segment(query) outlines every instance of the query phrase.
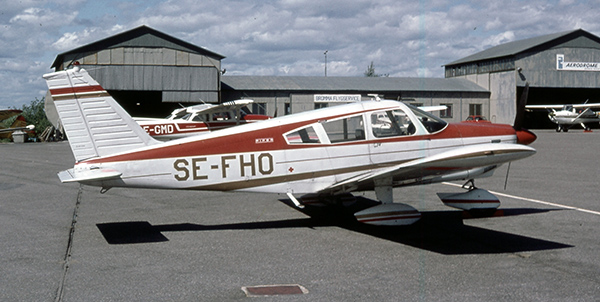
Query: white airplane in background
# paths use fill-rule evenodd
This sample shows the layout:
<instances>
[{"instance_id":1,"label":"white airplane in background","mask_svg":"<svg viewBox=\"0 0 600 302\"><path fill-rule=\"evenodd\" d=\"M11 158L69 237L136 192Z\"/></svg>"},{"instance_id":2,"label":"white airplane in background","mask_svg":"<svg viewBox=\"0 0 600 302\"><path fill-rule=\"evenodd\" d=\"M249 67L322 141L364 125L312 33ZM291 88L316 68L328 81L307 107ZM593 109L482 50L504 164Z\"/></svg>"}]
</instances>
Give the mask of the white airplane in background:
<instances>
[{"instance_id":1,"label":"white airplane in background","mask_svg":"<svg viewBox=\"0 0 600 302\"><path fill-rule=\"evenodd\" d=\"M600 123L600 118L598 113L590 109L593 108L600 108L600 103L587 103L582 104L548 105L527 105L526 109L546 109L549 111L548 116L551 121L557 125L556 131L559 132L563 131L566 132L573 126L578 124L582 126L584 130L589 132L591 131L590 127L585 124L590 123Z\"/></svg>"},{"instance_id":2,"label":"white airplane in background","mask_svg":"<svg viewBox=\"0 0 600 302\"><path fill-rule=\"evenodd\" d=\"M101 187L101 194L114 187L279 193L286 194L297 207L303 208L306 202L336 203L346 199L351 192L373 190L381 203L353 214L359 222L378 225L405 225L414 223L422 216L416 209L406 204L394 203L392 188L465 179L469 185L467 193L439 194L445 204L466 210L498 208L500 201L488 191L474 187L474 178L489 176L502 164L534 155L535 149L525 145L535 140L535 134L521 128L518 121L515 126L486 123L449 123L414 107L395 101L384 100L359 102L289 115L160 143L147 134L86 71L77 67L44 75L69 141L76 162L74 167L58 174L61 182L72 182ZM382 113L388 116L391 127L375 127L372 123ZM406 124L396 122L398 117L407 118Z\"/></svg>"},{"instance_id":3,"label":"white airplane in background","mask_svg":"<svg viewBox=\"0 0 600 302\"><path fill-rule=\"evenodd\" d=\"M175 109L170 115L163 119L157 118L149 118L133 117L152 137L161 140L170 140L198 134L203 132L212 131L257 121L269 119L269 116L250 113L246 106L253 103L253 100L245 99L222 103L218 105L204 104Z\"/></svg>"}]
</instances>

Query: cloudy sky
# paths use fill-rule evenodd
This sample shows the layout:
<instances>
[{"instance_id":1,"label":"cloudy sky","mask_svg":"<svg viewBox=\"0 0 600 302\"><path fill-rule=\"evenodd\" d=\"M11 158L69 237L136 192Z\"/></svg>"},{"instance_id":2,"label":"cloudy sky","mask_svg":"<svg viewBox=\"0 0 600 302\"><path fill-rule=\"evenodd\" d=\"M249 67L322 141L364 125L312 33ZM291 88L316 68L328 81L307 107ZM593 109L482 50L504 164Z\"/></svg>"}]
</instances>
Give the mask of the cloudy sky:
<instances>
[{"instance_id":1,"label":"cloudy sky","mask_svg":"<svg viewBox=\"0 0 600 302\"><path fill-rule=\"evenodd\" d=\"M20 107L44 96L47 89L41 75L52 71L50 67L57 54L142 25L146 25L175 37L223 55L222 67L227 69L227 75L287 75L324 76L324 52L327 51L327 75L332 76L362 76L372 61L377 74L388 74L393 77L443 77L442 65L501 43L580 28L600 36L600 21L597 16L600 6L600 1L584 1L568 0L548 1L528 0L483 1L443 0L421 1L377 0L237 0L185 0L181 1L159 0L112 0L94 1L72 0L0 0L0 108Z\"/></svg>"}]
</instances>

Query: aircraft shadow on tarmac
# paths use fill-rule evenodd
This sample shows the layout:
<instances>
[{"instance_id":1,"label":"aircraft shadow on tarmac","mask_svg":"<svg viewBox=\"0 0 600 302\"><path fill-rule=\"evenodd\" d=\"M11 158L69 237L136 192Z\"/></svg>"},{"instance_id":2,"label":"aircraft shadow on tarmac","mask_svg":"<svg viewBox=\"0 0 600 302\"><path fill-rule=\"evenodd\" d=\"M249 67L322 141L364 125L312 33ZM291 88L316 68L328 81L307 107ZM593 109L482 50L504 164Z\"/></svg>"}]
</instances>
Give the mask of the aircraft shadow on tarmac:
<instances>
[{"instance_id":1,"label":"aircraft shadow on tarmac","mask_svg":"<svg viewBox=\"0 0 600 302\"><path fill-rule=\"evenodd\" d=\"M171 232L182 232L228 230L331 227L337 227L410 246L446 255L513 253L567 248L574 246L545 240L466 225L463 220L479 217L466 216L460 211L444 211L422 212L422 218L415 224L408 226L375 226L359 223L353 218L353 213L375 201L364 198L358 196L356 204L349 207L338 206L295 208L289 200L279 200L310 217L306 218L213 225L205 225L188 223L161 225L153 225L145 221L137 221L96 224L99 230L109 244L130 244L164 242L170 240L162 233ZM535 214L555 211L548 209L514 208L495 212L505 216L511 216Z\"/></svg>"}]
</instances>

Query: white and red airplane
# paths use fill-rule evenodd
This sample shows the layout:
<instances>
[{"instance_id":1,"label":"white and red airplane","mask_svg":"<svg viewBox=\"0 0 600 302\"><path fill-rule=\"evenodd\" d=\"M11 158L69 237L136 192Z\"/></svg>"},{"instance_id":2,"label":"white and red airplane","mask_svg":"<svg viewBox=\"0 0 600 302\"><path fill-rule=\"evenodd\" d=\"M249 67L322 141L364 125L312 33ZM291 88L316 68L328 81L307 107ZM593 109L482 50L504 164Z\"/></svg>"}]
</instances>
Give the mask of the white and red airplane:
<instances>
[{"instance_id":1,"label":"white and red airplane","mask_svg":"<svg viewBox=\"0 0 600 302\"><path fill-rule=\"evenodd\" d=\"M245 99L241 99L217 105L209 104L204 104L175 109L170 115L163 119L157 118L151 118L133 117L142 127L147 132L153 137L160 140L170 140L198 134L202 132L212 131L271 118L265 115L252 114L246 106L253 103L253 100Z\"/></svg>"},{"instance_id":2,"label":"white and red airplane","mask_svg":"<svg viewBox=\"0 0 600 302\"><path fill-rule=\"evenodd\" d=\"M587 101L583 104L548 105L526 105L527 109L548 109L548 118L557 125L556 132L568 132L569 129L575 125L581 125L586 132L591 132L591 128L585 124L592 123L596 123L600 122L600 113L592 111L592 108L600 108L600 103L587 103Z\"/></svg>"},{"instance_id":3,"label":"white and red airplane","mask_svg":"<svg viewBox=\"0 0 600 302\"><path fill-rule=\"evenodd\" d=\"M416 209L408 205L393 202L393 187L462 180L472 184L475 178L489 176L501 164L528 157L536 151L527 145L536 139L535 134L516 126L487 123L448 123L428 113L396 101L365 101L294 114L160 143L147 134L86 71L77 67L44 75L66 133L76 161L74 168L59 173L60 180L101 187L101 193L115 187L283 193L299 208L310 202L334 202L346 199L351 192L373 190L381 204L355 213L357 221L379 225L404 225L414 223L422 216ZM500 203L494 195L473 185L467 192L440 196L445 204L463 209L496 209ZM381 114L387 115L390 127L379 126Z\"/></svg>"}]
</instances>

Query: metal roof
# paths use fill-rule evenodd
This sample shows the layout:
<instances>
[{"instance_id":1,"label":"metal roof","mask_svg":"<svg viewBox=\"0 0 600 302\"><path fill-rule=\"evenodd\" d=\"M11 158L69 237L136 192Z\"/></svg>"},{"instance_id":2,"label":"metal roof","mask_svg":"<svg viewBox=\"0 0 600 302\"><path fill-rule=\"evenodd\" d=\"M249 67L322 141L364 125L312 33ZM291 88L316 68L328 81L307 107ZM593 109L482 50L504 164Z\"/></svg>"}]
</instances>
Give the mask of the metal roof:
<instances>
[{"instance_id":1,"label":"metal roof","mask_svg":"<svg viewBox=\"0 0 600 302\"><path fill-rule=\"evenodd\" d=\"M386 77L319 77L297 76L224 76L221 78L223 90L234 90L257 91L271 90L286 91L354 91L369 92L402 91L421 91L444 92L490 92L475 83L464 79L454 78L408 78Z\"/></svg>"},{"instance_id":2,"label":"metal roof","mask_svg":"<svg viewBox=\"0 0 600 302\"><path fill-rule=\"evenodd\" d=\"M76 53L81 53L99 51L105 49L124 47L169 48L199 54L214 58L218 60L225 58L225 56L219 54L176 38L146 26L144 25L133 29L104 39L91 43L57 55L57 57L50 68L56 68L60 66L64 60L65 55Z\"/></svg>"},{"instance_id":3,"label":"metal roof","mask_svg":"<svg viewBox=\"0 0 600 302\"><path fill-rule=\"evenodd\" d=\"M600 38L581 29L575 30L562 32L526 39L520 40L499 45L474 54L447 64L444 66L448 66L477 61L481 61L498 58L512 56L519 54L537 47L541 47L548 43L548 47L554 42L556 42L562 38L574 38L580 36L585 36L600 43Z\"/></svg>"}]
</instances>

